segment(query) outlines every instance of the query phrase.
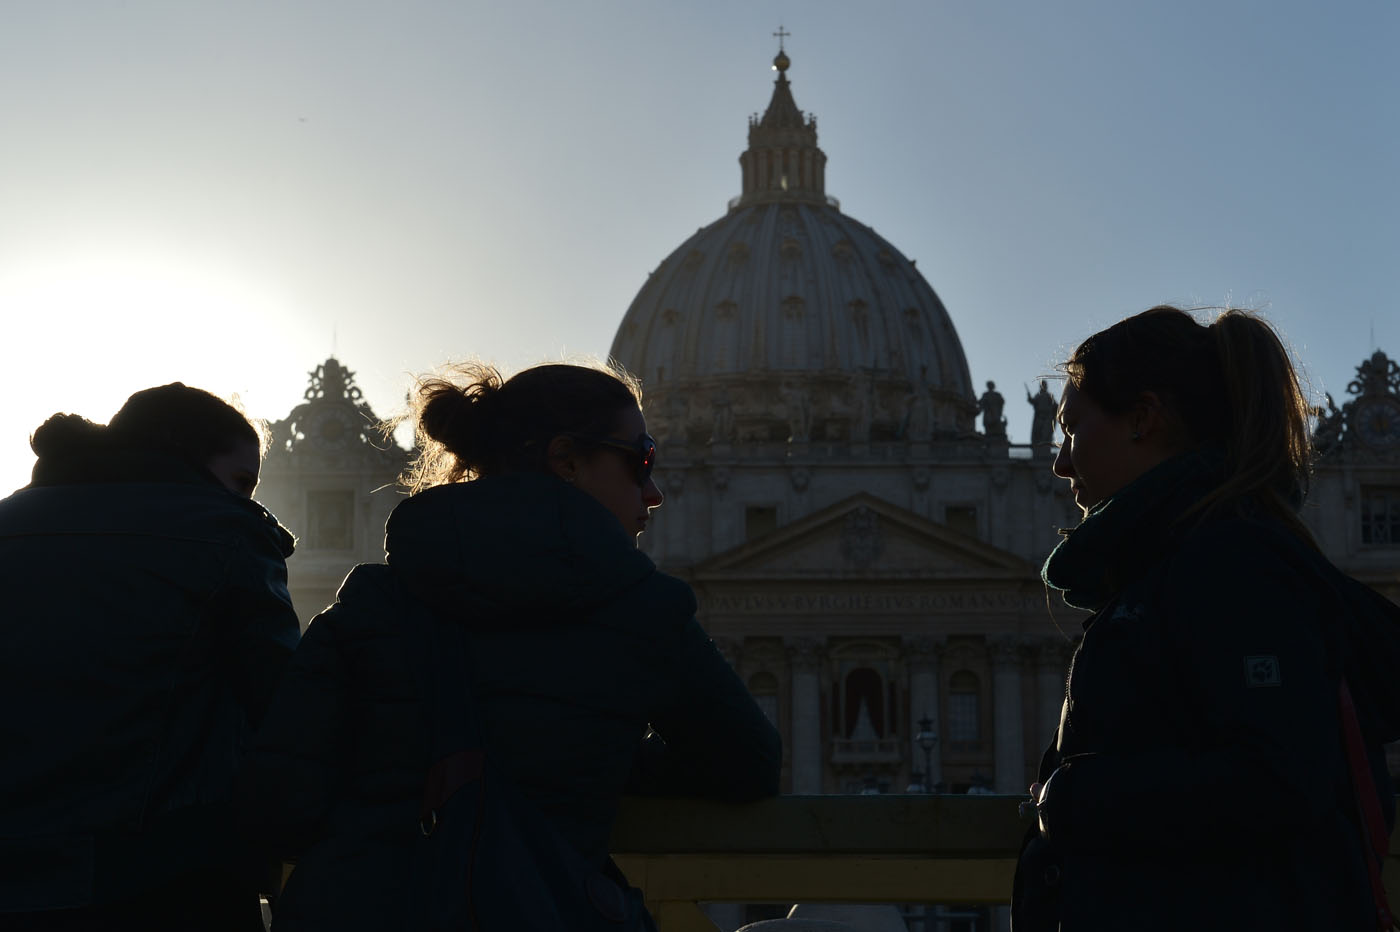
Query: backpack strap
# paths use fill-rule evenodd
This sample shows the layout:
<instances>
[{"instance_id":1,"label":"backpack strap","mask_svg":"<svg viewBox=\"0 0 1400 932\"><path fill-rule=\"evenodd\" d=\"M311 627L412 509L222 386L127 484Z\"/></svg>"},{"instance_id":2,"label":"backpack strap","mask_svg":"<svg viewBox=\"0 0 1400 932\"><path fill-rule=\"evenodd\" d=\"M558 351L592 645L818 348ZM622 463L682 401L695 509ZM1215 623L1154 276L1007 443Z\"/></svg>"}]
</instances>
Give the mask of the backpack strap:
<instances>
[{"instance_id":1,"label":"backpack strap","mask_svg":"<svg viewBox=\"0 0 1400 932\"><path fill-rule=\"evenodd\" d=\"M1339 715L1345 740L1345 748L1365 851L1364 855L1376 914L1376 928L1382 932L1388 932L1395 927L1395 919L1390 909L1382 879L1382 867L1386 853L1388 837L1378 795L1347 680L1343 678L1339 683L1338 700Z\"/></svg>"}]
</instances>

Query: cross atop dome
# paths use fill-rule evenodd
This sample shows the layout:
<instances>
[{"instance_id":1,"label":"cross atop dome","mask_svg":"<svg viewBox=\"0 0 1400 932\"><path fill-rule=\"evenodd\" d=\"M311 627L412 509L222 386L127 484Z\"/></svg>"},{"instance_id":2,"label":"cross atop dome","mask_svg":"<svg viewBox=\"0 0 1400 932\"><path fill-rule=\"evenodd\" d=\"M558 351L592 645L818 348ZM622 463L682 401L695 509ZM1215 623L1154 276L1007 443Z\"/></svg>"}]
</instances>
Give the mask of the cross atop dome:
<instances>
[{"instance_id":1,"label":"cross atop dome","mask_svg":"<svg viewBox=\"0 0 1400 932\"><path fill-rule=\"evenodd\" d=\"M784 49L784 38L792 35L786 31L781 24L779 30L772 34L779 39L780 45L779 53L773 60L773 68L781 73L785 73L790 65L790 59L786 55Z\"/></svg>"}]
</instances>

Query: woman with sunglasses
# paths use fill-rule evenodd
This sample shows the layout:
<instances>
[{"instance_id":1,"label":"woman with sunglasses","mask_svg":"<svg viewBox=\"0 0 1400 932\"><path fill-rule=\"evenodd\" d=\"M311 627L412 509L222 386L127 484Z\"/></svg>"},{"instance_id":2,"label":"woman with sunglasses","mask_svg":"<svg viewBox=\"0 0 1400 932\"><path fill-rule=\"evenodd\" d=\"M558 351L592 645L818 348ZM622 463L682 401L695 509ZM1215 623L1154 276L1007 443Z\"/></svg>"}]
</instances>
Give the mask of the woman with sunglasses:
<instances>
[{"instance_id":1,"label":"woman with sunglasses","mask_svg":"<svg viewBox=\"0 0 1400 932\"><path fill-rule=\"evenodd\" d=\"M384 929L406 922L417 906L412 860L421 840L419 810L434 743L424 698L433 660L424 663L404 616L404 596L465 636L464 668L487 760L588 864L607 869L609 834L623 791L747 800L777 793L781 751L778 734L694 619L696 604L688 585L660 573L635 543L663 498L651 475L657 449L646 431L636 382L616 371L569 365L542 365L505 380L490 366L472 365L421 383L415 413L421 455L405 480L412 493L393 513L386 528L387 567L361 567L350 573L333 606L312 621L244 773L249 826L298 864L275 911L278 929Z\"/></svg>"}]
</instances>

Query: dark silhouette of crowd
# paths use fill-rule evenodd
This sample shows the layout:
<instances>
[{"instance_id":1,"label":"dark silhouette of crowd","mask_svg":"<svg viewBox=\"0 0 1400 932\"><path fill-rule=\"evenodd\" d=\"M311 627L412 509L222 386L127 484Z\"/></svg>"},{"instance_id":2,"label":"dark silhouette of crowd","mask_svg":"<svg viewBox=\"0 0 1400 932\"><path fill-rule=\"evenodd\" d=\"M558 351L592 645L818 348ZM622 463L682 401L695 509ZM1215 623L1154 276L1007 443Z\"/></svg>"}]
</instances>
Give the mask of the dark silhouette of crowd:
<instances>
[{"instance_id":1,"label":"dark silhouette of crowd","mask_svg":"<svg viewBox=\"0 0 1400 932\"><path fill-rule=\"evenodd\" d=\"M454 801L485 792L497 829L563 865L544 877L543 899L580 879L578 897L559 892L558 928L652 928L646 909L607 855L607 840L623 791L747 800L777 793L781 754L779 735L695 620L696 600L685 583L660 573L635 544L662 496L650 474L656 455L632 379L601 367L547 364L505 379L485 365L423 382L414 419L422 452L406 482L414 494L397 507L387 527L387 564L358 567L300 641L285 578L293 537L251 499L260 473L260 434L240 412L210 394L178 383L139 392L105 425L58 413L33 433L34 482L0 503L0 546L11 598L0 629L5 763L0 769L0 929L261 930L259 893L276 894L282 861L298 864L275 907L278 929L434 928L440 919L414 910L424 902L422 849L447 873L504 864L522 878L538 870L528 854L509 859L500 844L476 858L472 807ZM435 685L466 683L446 717L470 704L473 746L438 757L443 702L433 703ZM502 910L502 889L472 888L467 908L483 917ZM442 797L424 814L425 782L437 781ZM463 756L477 761L477 771L463 776Z\"/></svg>"},{"instance_id":2,"label":"dark silhouette of crowd","mask_svg":"<svg viewBox=\"0 0 1400 932\"><path fill-rule=\"evenodd\" d=\"M228 402L179 382L134 393L106 425L59 413L34 430L32 483L0 502L0 565L8 594L0 638L0 930L260 930L264 894L280 930L430 928L654 930L640 897L609 858L608 837L625 792L750 801L779 792L780 736L697 622L695 595L636 547L663 495L651 475L658 456L633 378L607 366L540 365L508 378L480 363L420 381L411 416L420 450L385 532L386 562L356 567L301 636L285 582L293 536L254 500L266 433ZM1374 929L1385 914L1375 853L1387 843L1395 814L1381 744L1400 737L1396 608L1330 566L1298 517L1309 474L1308 406L1283 343L1258 316L1230 311L1208 325L1161 306L1091 336L1071 356L1054 420L1066 438L1053 463L1085 514L1044 563L1044 583L1090 614L1069 671L1064 711L1026 806L1036 817L1020 858L1012 909L1016 930L1184 929ZM981 404L989 435L1005 427L991 382Z\"/></svg>"}]
</instances>

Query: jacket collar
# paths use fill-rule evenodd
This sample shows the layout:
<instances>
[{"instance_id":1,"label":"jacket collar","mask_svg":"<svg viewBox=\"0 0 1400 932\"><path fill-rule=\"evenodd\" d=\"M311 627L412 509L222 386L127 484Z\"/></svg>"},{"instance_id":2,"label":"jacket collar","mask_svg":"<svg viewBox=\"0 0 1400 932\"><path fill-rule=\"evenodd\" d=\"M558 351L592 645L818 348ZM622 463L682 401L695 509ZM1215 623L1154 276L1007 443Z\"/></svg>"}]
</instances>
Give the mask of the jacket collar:
<instances>
[{"instance_id":1,"label":"jacket collar","mask_svg":"<svg viewBox=\"0 0 1400 932\"><path fill-rule=\"evenodd\" d=\"M590 496L548 473L526 473L484 478L432 488L403 501L392 514L386 528L387 561L410 591L448 617L499 621L568 615L602 606L655 572L655 566L607 509Z\"/></svg>"},{"instance_id":2,"label":"jacket collar","mask_svg":"<svg viewBox=\"0 0 1400 932\"><path fill-rule=\"evenodd\" d=\"M1045 585L1061 592L1067 605L1097 611L1160 559L1172 541L1187 529L1178 525L1181 516L1223 480L1225 458L1215 451L1196 451L1174 457L1155 467L1094 508L1075 529L1071 529L1046 560L1041 573Z\"/></svg>"}]
</instances>

